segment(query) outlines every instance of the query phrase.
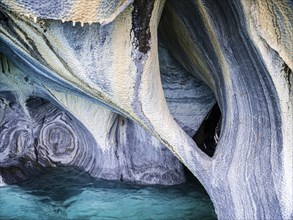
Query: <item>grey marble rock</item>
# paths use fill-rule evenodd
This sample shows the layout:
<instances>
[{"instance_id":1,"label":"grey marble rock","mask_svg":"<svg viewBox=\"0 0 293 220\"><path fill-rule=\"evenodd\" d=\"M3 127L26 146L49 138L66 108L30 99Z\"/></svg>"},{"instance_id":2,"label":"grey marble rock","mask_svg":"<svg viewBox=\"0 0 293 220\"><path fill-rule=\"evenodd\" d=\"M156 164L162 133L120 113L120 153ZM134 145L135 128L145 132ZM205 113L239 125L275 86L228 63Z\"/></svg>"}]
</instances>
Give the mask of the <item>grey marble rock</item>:
<instances>
[{"instance_id":1,"label":"grey marble rock","mask_svg":"<svg viewBox=\"0 0 293 220\"><path fill-rule=\"evenodd\" d=\"M0 91L1 95L0 108L1 128L0 132L1 170L0 184L24 178L44 166L74 165L84 169L96 177L155 184L175 184L184 181L183 164L187 167L202 184L211 198L219 219L293 219L293 125L293 49L293 1L255 0L228 0L224 1L198 0L97 1L93 1L94 7L86 7L86 0L63 0L62 5L49 3L47 8L41 7L40 1L0 0L0 50L1 56ZM208 156L195 141L194 134L211 136L220 127L220 134L217 138L215 149ZM217 102L223 119L203 129L204 123L212 118L210 109ZM39 97L49 101L36 108L37 99L27 108L27 100L31 97Z\"/></svg>"},{"instance_id":2,"label":"grey marble rock","mask_svg":"<svg viewBox=\"0 0 293 220\"><path fill-rule=\"evenodd\" d=\"M105 150L99 141L93 137L89 130L67 111L60 106L54 105L42 97L27 97L21 105L20 91L16 91L10 86L17 81L31 81L24 87L34 87L34 94L42 95L38 91L40 86L38 81L24 74L2 55L3 70L1 78L2 85L0 95L1 99L0 144L1 157L0 158L2 179L7 183L14 183L25 179L48 167L68 166L77 167L88 172L94 177L113 180L118 180L142 184L154 184L171 185L181 183L185 181L183 166L170 151L155 138L133 121L115 113L111 113L113 120L107 121L111 128L105 136L112 145ZM182 71L179 65L178 72ZM6 74L12 74L7 78Z\"/></svg>"},{"instance_id":3,"label":"grey marble rock","mask_svg":"<svg viewBox=\"0 0 293 220\"><path fill-rule=\"evenodd\" d=\"M108 121L106 125L112 128L104 136L111 145L105 150L98 138L94 138L88 129L69 112L53 101L55 105L43 98L47 98L42 92L41 82L28 72L21 71L2 54L1 60L2 66L1 85L1 152L2 176L7 183L11 183L23 180L44 167L71 166L80 168L88 172L93 176L98 178L119 180L144 184L156 184L171 185L181 183L185 181L183 166L167 148L135 122L115 113L109 113L113 119ZM191 75L181 67L163 45L160 48L160 62L162 81L167 103L173 116L180 126L192 137L215 101L212 93L206 85ZM17 172L13 175L8 171L12 169L12 163ZM97 132L104 133L102 129L97 128ZM100 118L104 117L101 110Z\"/></svg>"},{"instance_id":4,"label":"grey marble rock","mask_svg":"<svg viewBox=\"0 0 293 220\"><path fill-rule=\"evenodd\" d=\"M193 137L204 119L212 107L216 102L214 95L211 89L202 81L195 77L190 73L181 67L177 60L175 60L166 47L163 42L159 41L159 47L158 54L159 52L160 69L163 87L166 100L170 111L174 118L178 124L189 136Z\"/></svg>"}]
</instances>

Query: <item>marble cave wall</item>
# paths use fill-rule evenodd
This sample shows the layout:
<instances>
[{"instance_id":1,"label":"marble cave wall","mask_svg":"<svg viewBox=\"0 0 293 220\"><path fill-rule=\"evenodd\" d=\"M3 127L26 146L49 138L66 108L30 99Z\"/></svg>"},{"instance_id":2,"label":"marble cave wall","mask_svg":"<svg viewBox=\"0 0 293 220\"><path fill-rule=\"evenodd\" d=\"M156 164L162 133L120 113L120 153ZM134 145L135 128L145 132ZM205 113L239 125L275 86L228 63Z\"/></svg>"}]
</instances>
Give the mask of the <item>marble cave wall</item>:
<instances>
[{"instance_id":1,"label":"marble cave wall","mask_svg":"<svg viewBox=\"0 0 293 220\"><path fill-rule=\"evenodd\" d=\"M186 168L202 183L213 202L219 219L293 219L293 143L293 73L293 2L288 0L228 0L224 1L202 0L142 0L92 1L91 6L85 0L62 0L57 3L31 0L0 0L0 184L9 184L21 181L48 167L74 167L84 170L94 177L143 184L154 184L171 185L186 181Z\"/></svg>"}]
</instances>

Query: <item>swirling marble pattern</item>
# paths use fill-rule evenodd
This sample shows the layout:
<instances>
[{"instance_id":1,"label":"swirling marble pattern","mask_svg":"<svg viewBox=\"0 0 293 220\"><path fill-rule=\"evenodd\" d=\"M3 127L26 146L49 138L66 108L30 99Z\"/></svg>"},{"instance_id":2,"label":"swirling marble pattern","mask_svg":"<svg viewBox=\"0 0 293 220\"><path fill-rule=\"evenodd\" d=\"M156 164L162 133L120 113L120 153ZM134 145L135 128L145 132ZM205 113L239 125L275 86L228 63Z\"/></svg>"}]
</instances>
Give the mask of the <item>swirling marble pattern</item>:
<instances>
[{"instance_id":1,"label":"swirling marble pattern","mask_svg":"<svg viewBox=\"0 0 293 220\"><path fill-rule=\"evenodd\" d=\"M256 14L262 15L261 7L267 7L272 10L272 1L257 1L255 3L249 1L185 1L186 4L173 0L167 1L160 25L160 31L168 48L184 67L194 75L202 79L209 85L215 93L215 96L223 113L221 136L212 163L210 172L214 173L210 187L213 188L211 198L214 198L214 204L223 204L222 201L227 201L227 206L215 206L220 219L251 219L266 218L266 219L292 218L292 209L287 205L292 204L292 199L279 192L280 187L293 196L292 190L287 187L293 183L286 176L292 176L292 166L288 166L288 162L292 164L292 156L291 159L283 154L283 152L292 152L292 140L290 144L286 141L289 136L292 137L292 127L286 123L292 123L292 96L291 95L290 83L286 84L281 72L282 59L287 60L287 54L291 49L284 50L281 54L270 51L268 44L263 45L262 34L252 34L251 31L263 31L271 35L271 30L263 30L263 27L247 25L246 19L247 16L249 23L251 20L258 20L254 10L258 10L255 7L260 7ZM290 16L281 18L278 17L278 22L274 26L292 25L287 23ZM280 13L288 13L286 9L269 13L272 18ZM291 35L283 32L291 32L290 29L281 31L284 33L283 40L286 40ZM256 4L254 8L247 9L247 5ZM284 2L277 3L279 10ZM278 190L275 190L275 186L278 185ZM284 45L278 47L279 51ZM270 46L275 47L275 43ZM287 109L291 109L290 114ZM281 126L284 130L281 132ZM190 19L194 15L194 19ZM280 107L286 105L285 108Z\"/></svg>"},{"instance_id":2,"label":"swirling marble pattern","mask_svg":"<svg viewBox=\"0 0 293 220\"><path fill-rule=\"evenodd\" d=\"M161 40L159 42L159 51L160 68L162 83L166 100L170 111L172 115L178 124L189 136L193 137L195 133L198 129L204 119L216 101L213 93L211 89L201 80L195 77L189 72L182 67L175 58L171 55L169 51Z\"/></svg>"},{"instance_id":3,"label":"swirling marble pattern","mask_svg":"<svg viewBox=\"0 0 293 220\"><path fill-rule=\"evenodd\" d=\"M54 105L42 98L30 97L26 100L25 105L21 105L20 97L12 95L19 92L12 90L4 99L5 92L2 92L1 110L2 120L1 141L11 141L1 145L4 150L1 155L2 171L5 182L11 183L25 178L35 172L35 168L42 169L47 167L66 166L75 166L83 169L95 177L107 179L113 179L144 184L162 184L166 185L177 184L185 181L183 166L169 150L140 126L131 120L100 107L94 110L97 118L90 118L91 121L97 121L96 127L90 128L91 124L87 124L96 137L91 136L90 132L70 113ZM168 80L164 81L166 94L170 93L169 88L176 86L179 93L185 94L183 81L190 81L188 75L170 55L167 50L160 47L165 59L161 60L163 77L172 77L173 73L168 71L175 68L179 83ZM23 90L28 90L28 87L39 88L38 82L34 78L28 77L20 71L11 63L9 72L6 63L4 67L9 74L8 78L4 73L1 77L4 90L9 86L22 85ZM206 105L206 110L201 114L193 112L193 110L185 107L181 97L174 100L169 101L174 117L179 119L193 114L199 123L203 118L214 100L211 92L207 92L210 96L209 103L194 102L193 105ZM18 155L15 161L24 158L34 164L21 170L21 175L12 175L7 172L12 166L8 163L4 166L4 155L10 163L14 153ZM25 143L25 151L21 154L14 147L13 140L18 140L18 148ZM203 88L189 83L190 93ZM18 139L5 127L8 123L10 129L20 135ZM79 105L70 110L79 118L77 110ZM181 120L182 128L187 127L188 120ZM83 104L90 111L90 101ZM21 80L25 79L30 82L27 86ZM18 132L29 132L25 128L30 129L29 135ZM18 161L16 167L22 166L23 163ZM77 99L74 101L78 104L81 100ZM13 102L13 109L8 105ZM104 120L104 125L97 122ZM109 130L102 130L109 126ZM64 108L71 107L65 104ZM108 116L110 120L105 120Z\"/></svg>"},{"instance_id":4,"label":"swirling marble pattern","mask_svg":"<svg viewBox=\"0 0 293 220\"><path fill-rule=\"evenodd\" d=\"M264 1L230 0L224 1L202 0L167 1L161 0L140 1L120 1L126 8L119 8L118 1L109 3L108 25L97 24L74 27L76 20L63 24L54 6L50 7L56 20L41 19L37 23L35 17L21 15L17 7L2 7L9 1L0 1L0 51L17 66L19 70L8 71L11 66L1 60L2 73L0 83L2 93L9 92L14 95L19 110L12 110L13 114L20 115L21 119L32 124L34 137L33 147L28 146L29 157L16 160L12 169L1 168L2 178L15 175L19 180L39 165L27 158L38 158L35 153L40 148L52 147L50 151L42 150L43 164L50 166L58 164L57 154L64 158L65 164L73 164L85 169L95 177L152 183L157 182L174 184L184 180L180 161L197 177L207 190L214 204L219 219L293 219L293 166L292 145L293 133L292 120L293 116L292 33L292 1ZM215 152L211 158L202 152L191 137L216 99L222 113L221 132ZM45 116L47 112L32 114L25 103L29 96L44 98L49 101L52 109L58 107L58 111L48 117L60 128L54 131L39 115ZM158 39L158 28L165 46L185 70L169 63L170 59L165 60L164 49L159 54ZM79 21L85 22L95 9L90 10L81 3L76 13ZM90 144L74 151L66 144L85 142ZM22 133L11 133L16 136L21 134L18 144L26 147L29 142ZM64 139L58 139L62 132L67 134L71 131L78 131L75 138L69 135ZM51 140L36 141L35 137L51 137ZM7 108L1 115L2 119L9 116ZM65 1L66 7L71 8L72 1ZM165 145L171 152L163 155ZM80 160L71 154L82 155ZM47 135L39 135L42 128ZM58 145L62 146L59 150L53 148ZM38 7L38 3L34 1L34 7ZM78 4L84 1L73 1ZM32 119L38 118L37 123Z\"/></svg>"},{"instance_id":5,"label":"swirling marble pattern","mask_svg":"<svg viewBox=\"0 0 293 220\"><path fill-rule=\"evenodd\" d=\"M67 166L74 166L81 167L87 170L94 165L91 154L99 154L94 140L83 126L77 122L72 121L71 117L63 111L40 98L30 98L27 102L27 106L28 116L22 108L15 97L14 102L12 107L7 106L3 112L5 112L5 118L2 120L0 129L1 145L1 155L0 159L1 165L1 172L6 183L11 183L26 178L37 170L46 167ZM21 170L14 175L8 172L12 168ZM10 98L14 96L10 94Z\"/></svg>"},{"instance_id":6,"label":"swirling marble pattern","mask_svg":"<svg viewBox=\"0 0 293 220\"><path fill-rule=\"evenodd\" d=\"M92 138L88 137L88 141L84 141L83 135L84 137L87 132L85 128L80 127L70 119L70 117L63 112L58 109L53 107L49 108L48 107L44 109L47 110L38 109L47 113L44 114L40 114L34 119L36 123L40 125L37 129L38 136L36 140L36 149L38 153L38 162L44 166L75 165L81 162L84 167L88 167L85 164L93 162L86 155L86 151L94 153L92 154L98 153L94 150L95 148L95 143Z\"/></svg>"},{"instance_id":7,"label":"swirling marble pattern","mask_svg":"<svg viewBox=\"0 0 293 220\"><path fill-rule=\"evenodd\" d=\"M0 159L2 163L8 162L8 164L10 160L14 160L17 159L26 152L33 143L32 141L33 139L33 128L30 122L25 119L18 117L14 114L13 120L9 121L3 120L4 122L5 123L1 123L0 142L0 150L1 154Z\"/></svg>"},{"instance_id":8,"label":"swirling marble pattern","mask_svg":"<svg viewBox=\"0 0 293 220\"><path fill-rule=\"evenodd\" d=\"M183 168L180 162L162 145L148 134L139 126L129 120L122 117L113 125L115 130L113 134L119 138L113 144L109 150L103 151L96 142L85 127L81 124L72 116L59 108L40 98L30 98L27 102L27 106L30 117L21 111L21 107L17 104L11 110L8 106L4 112L12 118L7 117L2 120L0 134L1 142L1 173L6 183L11 183L27 177L34 171L36 167L41 168L61 166L72 166L81 168L88 172L93 176L106 179L118 179L124 181L135 182L145 184L162 184L167 185L179 183L185 180ZM28 167L21 169L21 176L18 172L16 177L9 171L13 165L17 169L23 165L23 158L32 162L34 167ZM139 139L133 139L133 135L139 135ZM142 139L145 135L146 140ZM147 149L148 154L145 154Z\"/></svg>"}]
</instances>

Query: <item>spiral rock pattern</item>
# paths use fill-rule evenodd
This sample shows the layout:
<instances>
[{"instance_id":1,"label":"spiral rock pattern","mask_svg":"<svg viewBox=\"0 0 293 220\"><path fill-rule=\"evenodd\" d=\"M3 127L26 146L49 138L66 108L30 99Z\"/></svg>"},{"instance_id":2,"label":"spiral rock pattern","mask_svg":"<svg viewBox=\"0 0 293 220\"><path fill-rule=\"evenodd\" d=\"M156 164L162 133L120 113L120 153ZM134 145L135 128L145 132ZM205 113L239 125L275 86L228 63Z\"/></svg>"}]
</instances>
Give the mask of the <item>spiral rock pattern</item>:
<instances>
[{"instance_id":1,"label":"spiral rock pattern","mask_svg":"<svg viewBox=\"0 0 293 220\"><path fill-rule=\"evenodd\" d=\"M11 94L10 99L15 103L12 108L7 105L1 112L5 117L1 123L0 140L0 148L1 152L0 163L1 173L5 183L14 183L25 179L32 175L37 174L40 170L52 167L75 167L84 170L94 177L106 179L117 180L147 184L158 184L169 185L183 182L185 179L182 164L177 160L173 154L137 124L132 121L121 116L114 117L114 120L106 121L110 129L109 133L105 133L105 138L111 140L108 147L102 146L102 142L97 142L85 126L79 122L76 118L59 106L54 105L43 98L35 97L29 98L26 102L26 110L29 114L28 116L18 102L16 97ZM99 118L103 117L103 109L101 109Z\"/></svg>"},{"instance_id":2,"label":"spiral rock pattern","mask_svg":"<svg viewBox=\"0 0 293 220\"><path fill-rule=\"evenodd\" d=\"M88 171L93 165L95 168L95 161L91 154L99 155L97 146L94 140L85 127L72 118L64 111L48 102L38 98L32 98L27 101L27 109L30 115L26 115L19 103L15 103L12 107L6 105L0 111L3 116L0 126L0 172L3 177L5 182L10 183L25 179L38 169L42 169L47 167L68 166L75 166ZM10 171L15 169L15 173Z\"/></svg>"},{"instance_id":3,"label":"spiral rock pattern","mask_svg":"<svg viewBox=\"0 0 293 220\"><path fill-rule=\"evenodd\" d=\"M29 109L34 114L21 114L33 126L33 142L28 141L20 134L19 144L34 143L29 148L29 158L40 166L77 166L88 171L94 176L117 179L137 179L149 181L160 178L159 170L166 174L173 168L174 160L156 153L146 151L156 146L154 138L167 147L201 182L211 197L219 219L293 219L293 190L292 147L293 131L292 122L293 114L292 96L293 74L292 54L293 18L292 1L256 0L229 0L223 1L203 0L135 1L108 25L82 25L95 10L75 11L83 18L65 24L60 21L60 7L52 2L41 12L51 10L54 20L42 20L37 22L38 10L24 16L11 1L4 0L5 4L0 3L0 52L11 58L30 79L35 78L36 85L29 87L16 78L7 82L6 89L12 89L22 102L25 95L34 95L51 99L63 109L54 112L55 116L49 114L56 106L46 104L37 110ZM214 101L215 96L221 113L221 135L217 141L216 151L208 156L197 145L191 137L201 124L200 120ZM187 71L184 78L172 65L161 78L158 56L158 29L167 48ZM125 117L138 123L145 132L125 121ZM106 113L97 107L102 103L112 112ZM26 175L10 169L10 174L16 173L19 178ZM5 91L2 79L0 73L0 91ZM64 110L68 110L76 118L71 120ZM19 158L17 167L23 167L21 163L28 164ZM1 59L2 73L8 76ZM37 9L41 4L35 0L34 5ZM57 127L53 128L49 121L54 121ZM11 120L5 109L4 117ZM74 0L64 4L69 7ZM106 8L119 9L115 5ZM76 28L76 21L82 22ZM85 106L92 109L78 109ZM146 130L152 135L147 137ZM31 9L25 5L22 9ZM215 131L218 123L212 127ZM162 163L153 163L162 159ZM200 81L193 80L192 75ZM73 130L76 137L71 136Z\"/></svg>"},{"instance_id":4,"label":"spiral rock pattern","mask_svg":"<svg viewBox=\"0 0 293 220\"><path fill-rule=\"evenodd\" d=\"M35 130L36 141L35 141L38 163L45 167L68 166L74 166L79 167L89 172L90 167L95 165L91 155L92 154L99 156L97 145L93 138L82 124L78 123L78 121L63 110L55 106L47 102L39 107L33 118L37 125L38 125ZM31 103L30 109L34 107L34 103Z\"/></svg>"},{"instance_id":5,"label":"spiral rock pattern","mask_svg":"<svg viewBox=\"0 0 293 220\"><path fill-rule=\"evenodd\" d=\"M1 97L1 101L0 114L1 118L0 125L0 162L5 163L18 158L22 156L25 152L29 151L29 150L33 143L33 127L30 119L26 117L20 110L20 106L16 105L9 106L10 102L4 97Z\"/></svg>"},{"instance_id":6,"label":"spiral rock pattern","mask_svg":"<svg viewBox=\"0 0 293 220\"><path fill-rule=\"evenodd\" d=\"M70 124L66 123L66 118L62 113L58 113L56 109L51 109L46 116L44 123L41 127L40 131L38 148L41 154L48 154L41 156L48 158L51 162L55 163L59 163L68 164L73 160L77 153L78 141L74 131Z\"/></svg>"},{"instance_id":7,"label":"spiral rock pattern","mask_svg":"<svg viewBox=\"0 0 293 220\"><path fill-rule=\"evenodd\" d=\"M3 162L16 158L20 156L25 153L26 150L30 148L31 145L32 147L33 133L32 126L26 121L21 119L16 121L12 121L1 126L0 141L0 154L1 152L0 160Z\"/></svg>"}]
</instances>

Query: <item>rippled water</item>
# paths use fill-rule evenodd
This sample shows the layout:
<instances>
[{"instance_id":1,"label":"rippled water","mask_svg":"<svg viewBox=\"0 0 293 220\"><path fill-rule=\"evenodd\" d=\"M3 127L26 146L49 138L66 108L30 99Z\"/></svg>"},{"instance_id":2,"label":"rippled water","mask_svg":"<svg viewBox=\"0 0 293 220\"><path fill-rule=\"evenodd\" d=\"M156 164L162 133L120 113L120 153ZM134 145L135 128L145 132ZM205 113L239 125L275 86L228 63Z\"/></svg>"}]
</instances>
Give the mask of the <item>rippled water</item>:
<instances>
[{"instance_id":1,"label":"rippled water","mask_svg":"<svg viewBox=\"0 0 293 220\"><path fill-rule=\"evenodd\" d=\"M147 186L142 186L132 185L115 181L95 180L86 174L74 169L59 169L50 170L31 179L20 185L13 185L0 187L0 219L26 219L30 220L37 219L83 219L131 219L135 220L144 219L201 219L216 219L213 206L209 198L201 186L193 182L171 187Z\"/></svg>"}]
</instances>

